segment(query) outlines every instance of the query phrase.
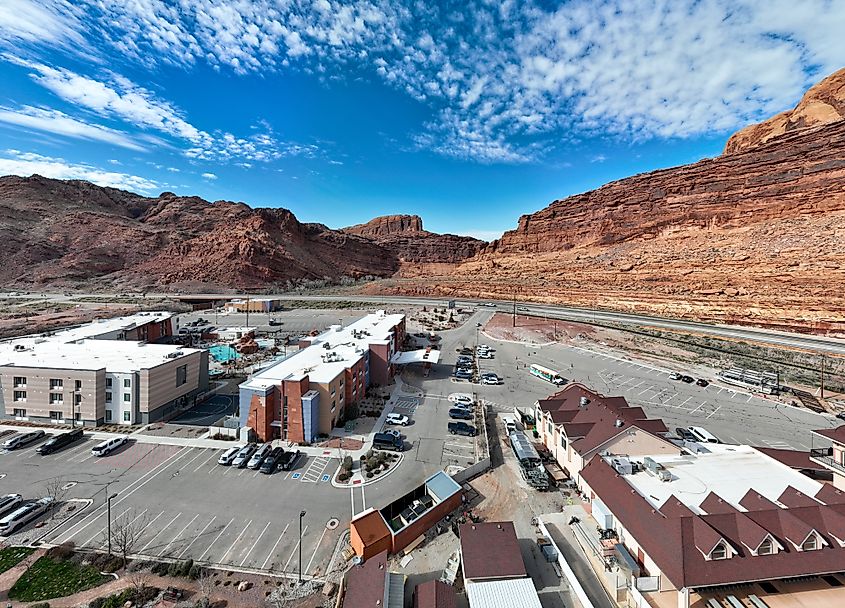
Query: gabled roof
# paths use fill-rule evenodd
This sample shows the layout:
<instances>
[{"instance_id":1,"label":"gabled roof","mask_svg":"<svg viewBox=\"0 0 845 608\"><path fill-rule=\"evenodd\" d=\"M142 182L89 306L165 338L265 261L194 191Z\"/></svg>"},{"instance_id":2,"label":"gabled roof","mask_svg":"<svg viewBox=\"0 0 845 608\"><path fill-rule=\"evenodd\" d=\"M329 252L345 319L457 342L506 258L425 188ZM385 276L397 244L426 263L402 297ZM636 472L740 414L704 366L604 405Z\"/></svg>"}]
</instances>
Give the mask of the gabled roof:
<instances>
[{"instance_id":1,"label":"gabled roof","mask_svg":"<svg viewBox=\"0 0 845 608\"><path fill-rule=\"evenodd\" d=\"M515 530L512 522L490 522L488 523L467 523L459 527L462 563L464 578L468 580L483 580L527 577L527 574Z\"/></svg>"},{"instance_id":2,"label":"gabled roof","mask_svg":"<svg viewBox=\"0 0 845 608\"><path fill-rule=\"evenodd\" d=\"M418 584L415 589L415 597L414 608L456 608L456 596L454 588L450 585L438 580L431 580Z\"/></svg>"},{"instance_id":3,"label":"gabled roof","mask_svg":"<svg viewBox=\"0 0 845 608\"><path fill-rule=\"evenodd\" d=\"M767 510L779 508L778 505L754 490L753 489L749 489L738 504L748 511Z\"/></svg>"},{"instance_id":4,"label":"gabled roof","mask_svg":"<svg viewBox=\"0 0 845 608\"><path fill-rule=\"evenodd\" d=\"M845 492L836 488L831 484L825 483L817 493L816 492L815 498L828 505L835 504L845 504Z\"/></svg>"},{"instance_id":5,"label":"gabled roof","mask_svg":"<svg viewBox=\"0 0 845 608\"><path fill-rule=\"evenodd\" d=\"M693 511L673 495L671 495L658 510L666 517L682 517L696 515Z\"/></svg>"},{"instance_id":6,"label":"gabled roof","mask_svg":"<svg viewBox=\"0 0 845 608\"><path fill-rule=\"evenodd\" d=\"M829 429L823 429L815 430L812 432L819 435L841 444L845 444L845 424L835 428Z\"/></svg>"},{"instance_id":7,"label":"gabled roof","mask_svg":"<svg viewBox=\"0 0 845 608\"><path fill-rule=\"evenodd\" d=\"M387 566L387 552L385 551L367 560L361 565L354 566L346 573L346 591L343 603L343 608L368 608L384 604L386 583L388 571Z\"/></svg>"},{"instance_id":8,"label":"gabled roof","mask_svg":"<svg viewBox=\"0 0 845 608\"><path fill-rule=\"evenodd\" d=\"M645 432L657 435L669 431L661 419L649 419L642 408L630 406L624 397L606 397L594 392L579 384L571 384L547 399L539 400L538 405L541 410L548 413L554 423L562 426L563 431L570 440L575 451L583 455L599 447L628 428L635 427ZM586 405L582 405L582 398L588 399Z\"/></svg>"},{"instance_id":9,"label":"gabled roof","mask_svg":"<svg viewBox=\"0 0 845 608\"><path fill-rule=\"evenodd\" d=\"M763 447L754 447L754 449L785 465L797 470L826 471L825 467L810 460L810 452L804 451L786 449Z\"/></svg>"},{"instance_id":10,"label":"gabled roof","mask_svg":"<svg viewBox=\"0 0 845 608\"><path fill-rule=\"evenodd\" d=\"M709 514L688 516L665 516L658 511L601 457L595 456L581 472L582 478L628 532L628 537L637 543L676 588L714 586L840 572L845 564L845 548L835 541L816 551L799 551L792 542L800 545L812 530L827 538L836 537L845 516L845 505L783 508L750 491L742 500L756 509L744 513L712 493L698 506ZM729 559L708 561L704 555L715 546L720 537L737 552ZM752 554L768 533L783 548L774 554L757 556Z\"/></svg>"},{"instance_id":11,"label":"gabled roof","mask_svg":"<svg viewBox=\"0 0 845 608\"><path fill-rule=\"evenodd\" d=\"M817 506L821 503L800 491L792 486L788 486L780 496L777 501L789 507Z\"/></svg>"}]
</instances>

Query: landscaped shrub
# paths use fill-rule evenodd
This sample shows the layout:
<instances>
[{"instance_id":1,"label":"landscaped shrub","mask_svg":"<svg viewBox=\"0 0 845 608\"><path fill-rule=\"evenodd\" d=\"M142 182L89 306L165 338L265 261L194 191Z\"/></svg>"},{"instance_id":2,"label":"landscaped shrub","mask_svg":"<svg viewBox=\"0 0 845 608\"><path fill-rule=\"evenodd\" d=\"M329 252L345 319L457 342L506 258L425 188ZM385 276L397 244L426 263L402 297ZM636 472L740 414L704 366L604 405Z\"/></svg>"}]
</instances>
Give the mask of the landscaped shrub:
<instances>
[{"instance_id":1,"label":"landscaped shrub","mask_svg":"<svg viewBox=\"0 0 845 608\"><path fill-rule=\"evenodd\" d=\"M345 482L349 480L351 477L351 473L348 471L342 470L344 471L339 472L337 476L337 480L341 482Z\"/></svg>"},{"instance_id":2,"label":"landscaped shrub","mask_svg":"<svg viewBox=\"0 0 845 608\"><path fill-rule=\"evenodd\" d=\"M118 571L122 566L122 558L116 555L113 555L106 560L100 567L102 572L111 573Z\"/></svg>"},{"instance_id":3,"label":"landscaped shrub","mask_svg":"<svg viewBox=\"0 0 845 608\"><path fill-rule=\"evenodd\" d=\"M173 577L180 576L181 570L181 566L179 562L174 562L169 565L167 571L167 575Z\"/></svg>"},{"instance_id":4,"label":"landscaped shrub","mask_svg":"<svg viewBox=\"0 0 845 608\"><path fill-rule=\"evenodd\" d=\"M188 577L193 580L197 580L205 573L205 569L198 564L193 563L189 570Z\"/></svg>"},{"instance_id":5,"label":"landscaped shrub","mask_svg":"<svg viewBox=\"0 0 845 608\"><path fill-rule=\"evenodd\" d=\"M191 569L194 564L193 560L190 558L181 563L180 561L181 566L180 567L180 575L184 577L188 577Z\"/></svg>"},{"instance_id":6,"label":"landscaped shrub","mask_svg":"<svg viewBox=\"0 0 845 608\"><path fill-rule=\"evenodd\" d=\"M373 473L370 471L369 470L366 474L366 477L369 479L373 477Z\"/></svg>"},{"instance_id":7,"label":"landscaped shrub","mask_svg":"<svg viewBox=\"0 0 845 608\"><path fill-rule=\"evenodd\" d=\"M74 554L75 545L72 541L68 541L47 550L46 556L60 561L68 559Z\"/></svg>"},{"instance_id":8,"label":"landscaped shrub","mask_svg":"<svg viewBox=\"0 0 845 608\"><path fill-rule=\"evenodd\" d=\"M346 456L343 461L342 466L343 469L347 471L351 471L353 466L353 461L351 456Z\"/></svg>"},{"instance_id":9,"label":"landscaped shrub","mask_svg":"<svg viewBox=\"0 0 845 608\"><path fill-rule=\"evenodd\" d=\"M151 567L151 572L158 575L162 576L167 575L170 564L163 562L157 562Z\"/></svg>"},{"instance_id":10,"label":"landscaped shrub","mask_svg":"<svg viewBox=\"0 0 845 608\"><path fill-rule=\"evenodd\" d=\"M31 605L27 608L50 608L50 604L47 602L42 602Z\"/></svg>"}]
</instances>

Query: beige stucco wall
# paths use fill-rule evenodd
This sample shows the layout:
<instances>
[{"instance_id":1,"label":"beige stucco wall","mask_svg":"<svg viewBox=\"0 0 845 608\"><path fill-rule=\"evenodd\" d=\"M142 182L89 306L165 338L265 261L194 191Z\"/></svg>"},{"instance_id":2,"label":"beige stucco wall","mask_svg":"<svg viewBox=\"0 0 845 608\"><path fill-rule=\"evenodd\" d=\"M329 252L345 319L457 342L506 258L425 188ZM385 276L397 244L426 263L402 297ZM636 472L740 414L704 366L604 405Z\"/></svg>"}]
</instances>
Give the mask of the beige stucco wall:
<instances>
[{"instance_id":1,"label":"beige stucco wall","mask_svg":"<svg viewBox=\"0 0 845 608\"><path fill-rule=\"evenodd\" d=\"M606 452L617 455L643 456L648 455L676 455L680 453L679 447L664 439L644 431L636 427L630 427L626 430L623 426L620 430L621 434L602 445L584 455L584 460L588 462L594 454Z\"/></svg>"},{"instance_id":2,"label":"beige stucco wall","mask_svg":"<svg viewBox=\"0 0 845 608\"><path fill-rule=\"evenodd\" d=\"M0 385L2 389L6 415L12 416L16 408L26 410L27 418L41 417L49 418L51 411L59 411L63 413L65 421L70 422L73 418L73 411L80 412L82 421L95 421L104 417L105 405L105 369L93 370L80 370L29 368L14 366L0 366ZM77 380L83 382L79 393L82 397L78 408L74 409L74 387ZM62 393L63 403L49 404L49 393ZM16 390L26 391L26 402L14 402L14 394ZM26 377L26 388L14 388L14 377ZM61 380L63 384L61 389L50 390L50 382L54 379Z\"/></svg>"},{"instance_id":3,"label":"beige stucco wall","mask_svg":"<svg viewBox=\"0 0 845 608\"><path fill-rule=\"evenodd\" d=\"M332 419L339 419L345 406L345 393L346 389L345 382L346 371L344 370L333 379L325 383L311 382L310 389L317 390L320 394L319 416L318 431L321 434L329 434L332 429ZM333 412L332 410L332 402L336 404ZM340 386L343 381L344 386Z\"/></svg>"},{"instance_id":4,"label":"beige stucco wall","mask_svg":"<svg viewBox=\"0 0 845 608\"><path fill-rule=\"evenodd\" d=\"M168 403L185 395L198 388L202 353L195 352L176 359L170 360L157 366L139 371L139 395L138 403L140 412L151 412ZM187 381L179 387L176 383L177 375L177 368L187 365Z\"/></svg>"}]
</instances>

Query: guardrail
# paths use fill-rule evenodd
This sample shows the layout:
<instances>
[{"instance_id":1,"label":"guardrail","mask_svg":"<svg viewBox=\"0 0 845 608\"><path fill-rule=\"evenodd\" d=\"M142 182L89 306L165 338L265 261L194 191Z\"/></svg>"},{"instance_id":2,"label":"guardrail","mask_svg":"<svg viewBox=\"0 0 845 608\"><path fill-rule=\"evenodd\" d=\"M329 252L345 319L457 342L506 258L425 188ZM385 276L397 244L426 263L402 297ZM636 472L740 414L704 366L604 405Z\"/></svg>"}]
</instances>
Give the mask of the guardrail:
<instances>
[{"instance_id":1,"label":"guardrail","mask_svg":"<svg viewBox=\"0 0 845 608\"><path fill-rule=\"evenodd\" d=\"M810 450L810 460L818 463L833 469L840 473L845 474L845 464L837 461L831 456L831 451L829 448L823 449L816 448Z\"/></svg>"}]
</instances>

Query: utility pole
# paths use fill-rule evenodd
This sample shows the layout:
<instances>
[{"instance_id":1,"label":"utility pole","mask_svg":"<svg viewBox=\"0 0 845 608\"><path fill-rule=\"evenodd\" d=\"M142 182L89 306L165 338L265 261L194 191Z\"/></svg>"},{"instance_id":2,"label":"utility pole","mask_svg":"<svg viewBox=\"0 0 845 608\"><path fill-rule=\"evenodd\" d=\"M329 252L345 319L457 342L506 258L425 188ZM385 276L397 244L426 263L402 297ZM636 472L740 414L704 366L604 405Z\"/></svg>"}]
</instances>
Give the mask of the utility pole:
<instances>
[{"instance_id":1,"label":"utility pole","mask_svg":"<svg viewBox=\"0 0 845 608\"><path fill-rule=\"evenodd\" d=\"M824 390L825 380L824 376L825 372L825 354L822 354L821 371L821 377L820 398L824 400Z\"/></svg>"},{"instance_id":2,"label":"utility pole","mask_svg":"<svg viewBox=\"0 0 845 608\"><path fill-rule=\"evenodd\" d=\"M302 520L306 513L305 509L300 511L299 518L299 541L298 545L299 549L299 584L303 583L302 582Z\"/></svg>"},{"instance_id":3,"label":"utility pole","mask_svg":"<svg viewBox=\"0 0 845 608\"><path fill-rule=\"evenodd\" d=\"M249 315L250 301L248 296L246 299L246 319L245 326L248 327L249 325Z\"/></svg>"},{"instance_id":4,"label":"utility pole","mask_svg":"<svg viewBox=\"0 0 845 608\"><path fill-rule=\"evenodd\" d=\"M515 288L512 292L513 298L513 317L512 315L513 322L513 326L515 329L516 325L516 295Z\"/></svg>"},{"instance_id":5,"label":"utility pole","mask_svg":"<svg viewBox=\"0 0 845 608\"><path fill-rule=\"evenodd\" d=\"M108 551L108 555L112 555L111 530L111 503L112 499L118 495L116 494L109 494L109 484L106 484L107 502L107 524L108 530L107 535Z\"/></svg>"}]
</instances>

